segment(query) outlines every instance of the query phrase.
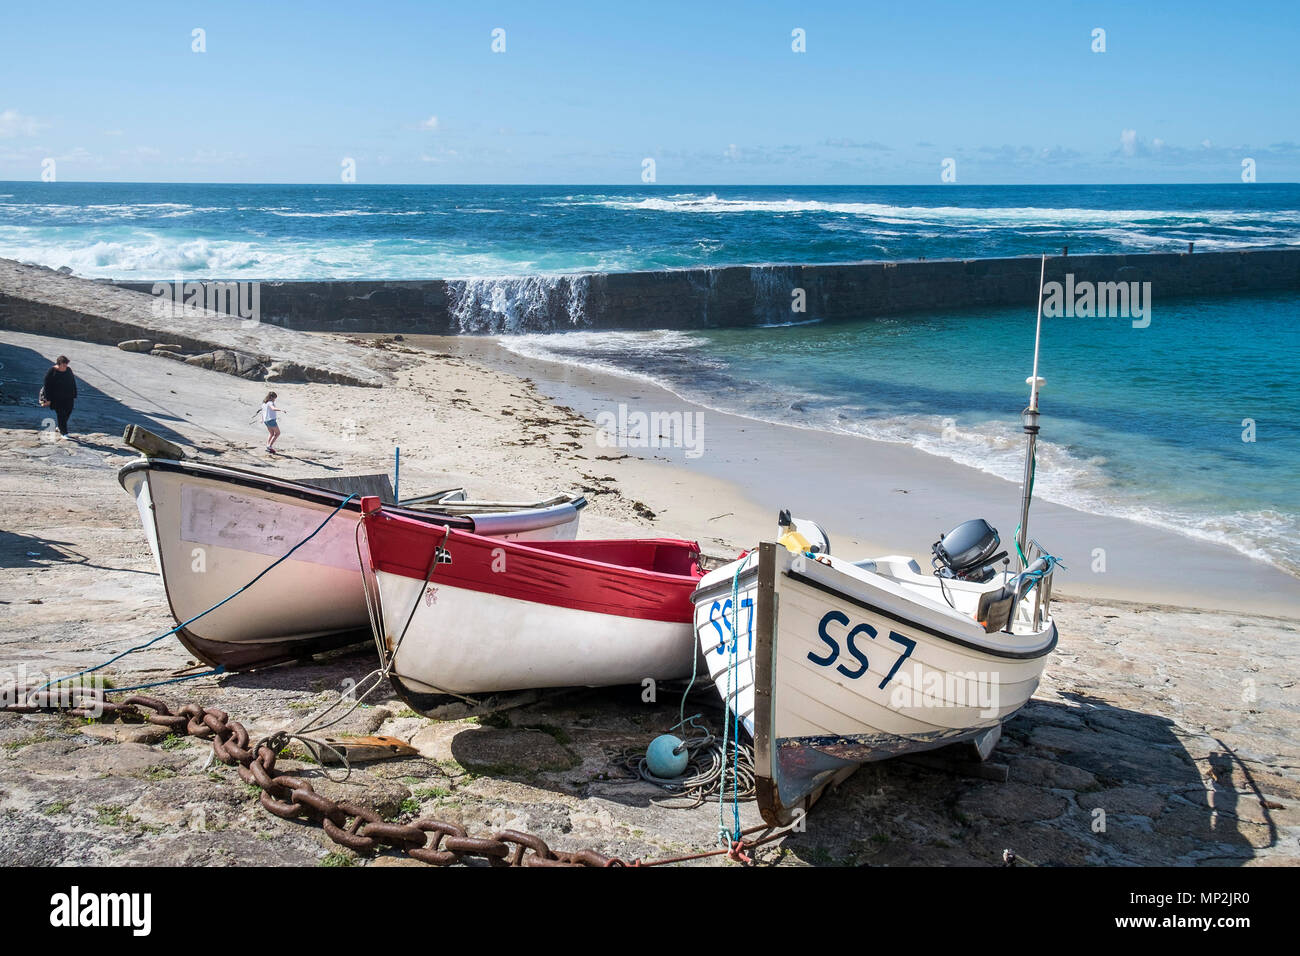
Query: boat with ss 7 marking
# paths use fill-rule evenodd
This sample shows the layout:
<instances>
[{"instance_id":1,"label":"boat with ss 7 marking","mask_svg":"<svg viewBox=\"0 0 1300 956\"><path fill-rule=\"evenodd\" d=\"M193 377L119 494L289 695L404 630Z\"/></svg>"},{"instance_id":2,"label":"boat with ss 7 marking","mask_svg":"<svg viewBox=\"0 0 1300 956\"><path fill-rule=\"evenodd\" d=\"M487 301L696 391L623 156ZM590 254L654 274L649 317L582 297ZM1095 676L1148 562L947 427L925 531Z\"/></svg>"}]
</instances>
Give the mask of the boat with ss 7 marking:
<instances>
[{"instance_id":1,"label":"boat with ss 7 marking","mask_svg":"<svg viewBox=\"0 0 1300 956\"><path fill-rule=\"evenodd\" d=\"M764 819L774 825L788 824L827 788L867 762L967 742L982 760L999 740L1002 723L1026 704L1035 691L1059 635L1051 613L1052 580L1058 561L1027 536L1039 418L1038 335L1028 405L1021 414L1028 445L1013 572L997 531L981 518L964 522L934 543L928 572L909 557L894 555L854 562L831 556L829 541L819 527L781 512L779 537L706 576L692 596L697 643L728 710L724 740L738 748L741 727L753 738L757 799Z\"/></svg>"},{"instance_id":2,"label":"boat with ss 7 marking","mask_svg":"<svg viewBox=\"0 0 1300 956\"><path fill-rule=\"evenodd\" d=\"M1034 693L1058 634L1050 615L1050 573L1042 575L1047 559L1027 573L984 584L924 574L914 561L898 555L854 563L822 553L796 552L770 541L740 560L707 575L694 595L696 632L709 674L754 743L759 808L769 823L789 823L796 808L805 809L826 785L849 774L862 763L969 741L986 757L998 740L1002 722L1022 707Z\"/></svg>"}]
</instances>

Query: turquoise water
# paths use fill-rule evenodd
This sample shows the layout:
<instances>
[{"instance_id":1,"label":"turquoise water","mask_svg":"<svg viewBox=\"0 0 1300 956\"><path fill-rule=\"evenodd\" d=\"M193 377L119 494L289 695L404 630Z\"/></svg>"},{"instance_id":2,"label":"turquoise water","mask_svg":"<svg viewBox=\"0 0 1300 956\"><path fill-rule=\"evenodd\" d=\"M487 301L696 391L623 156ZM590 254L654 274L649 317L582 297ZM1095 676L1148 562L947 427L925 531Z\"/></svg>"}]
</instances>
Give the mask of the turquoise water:
<instances>
[{"instance_id":1,"label":"turquoise water","mask_svg":"<svg viewBox=\"0 0 1300 956\"><path fill-rule=\"evenodd\" d=\"M1206 250L1300 245L1300 185L787 187L423 186L26 183L0 183L0 256L71 269L79 275L133 279L212 278L461 278L465 301L501 303L502 314L520 312L555 279L521 282L511 276L727 265L1040 254L1069 246L1071 253ZM1293 383L1300 358L1299 296L1287 295L1154 302L1151 327L1137 330L1125 319L1048 319L1043 333L1044 439L1038 494L1090 511L1126 516L1214 541L1299 572L1300 392ZM1018 420L1032 358L1033 302L1023 308L909 316L852 323L685 333L576 332L509 337L510 348L647 377L706 405L760 418L898 441L1018 481L1021 465ZM1243 419L1256 421L1256 442L1242 442ZM584 324L579 296L570 316L574 329Z\"/></svg>"},{"instance_id":2,"label":"turquoise water","mask_svg":"<svg viewBox=\"0 0 1300 956\"><path fill-rule=\"evenodd\" d=\"M1203 250L1300 243L1300 185L1246 184L1155 186L623 187L601 186L430 186L32 183L0 182L0 256L71 269L79 275L131 279L212 278L459 278L727 265L1038 254L1068 245L1073 252L1182 251L1190 240Z\"/></svg>"},{"instance_id":3,"label":"turquoise water","mask_svg":"<svg viewBox=\"0 0 1300 956\"><path fill-rule=\"evenodd\" d=\"M1153 302L1150 327L1136 330L1128 319L1044 319L1041 361L1043 427L1037 495L1084 510L1126 517L1221 544L1300 573L1300 390L1295 383L1300 355L1300 294ZM1018 482L1024 462L1019 414L1026 402L1034 333L1033 303L1024 307L773 328L687 332L579 332L504 338L505 345L524 354L643 376L706 406L766 420L901 442ZM1243 441L1244 419L1255 421L1255 442Z\"/></svg>"}]
</instances>

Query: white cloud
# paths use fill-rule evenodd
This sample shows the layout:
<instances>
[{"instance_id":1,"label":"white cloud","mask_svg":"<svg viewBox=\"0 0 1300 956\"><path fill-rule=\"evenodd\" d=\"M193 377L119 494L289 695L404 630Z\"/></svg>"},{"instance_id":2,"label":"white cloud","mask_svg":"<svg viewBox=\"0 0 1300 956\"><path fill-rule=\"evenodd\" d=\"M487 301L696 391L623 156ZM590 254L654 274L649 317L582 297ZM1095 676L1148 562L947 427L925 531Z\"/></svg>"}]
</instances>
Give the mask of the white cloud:
<instances>
[{"instance_id":1,"label":"white cloud","mask_svg":"<svg viewBox=\"0 0 1300 956\"><path fill-rule=\"evenodd\" d=\"M436 130L439 124L438 117L434 115L421 122L419 125L421 129L430 130Z\"/></svg>"},{"instance_id":2,"label":"white cloud","mask_svg":"<svg viewBox=\"0 0 1300 956\"><path fill-rule=\"evenodd\" d=\"M1137 148L1137 134L1135 129L1126 129L1121 131L1120 141L1122 150L1125 155L1132 156L1136 154Z\"/></svg>"},{"instance_id":3,"label":"white cloud","mask_svg":"<svg viewBox=\"0 0 1300 956\"><path fill-rule=\"evenodd\" d=\"M1016 146L1005 144L1000 147L984 146L978 149L979 153L1003 165L1048 163L1053 165L1077 161L1084 154L1060 145L1037 147L1026 145Z\"/></svg>"},{"instance_id":4,"label":"white cloud","mask_svg":"<svg viewBox=\"0 0 1300 956\"><path fill-rule=\"evenodd\" d=\"M1212 147L1211 139L1207 138L1201 141L1200 145L1204 148L1208 149Z\"/></svg>"},{"instance_id":5,"label":"white cloud","mask_svg":"<svg viewBox=\"0 0 1300 956\"><path fill-rule=\"evenodd\" d=\"M18 136L33 136L42 128L49 124L41 123L32 117L24 115L13 109L0 110L0 138Z\"/></svg>"},{"instance_id":6,"label":"white cloud","mask_svg":"<svg viewBox=\"0 0 1300 956\"><path fill-rule=\"evenodd\" d=\"M723 154L726 159L734 161L740 159L740 152L736 144L733 143L728 145Z\"/></svg>"}]
</instances>

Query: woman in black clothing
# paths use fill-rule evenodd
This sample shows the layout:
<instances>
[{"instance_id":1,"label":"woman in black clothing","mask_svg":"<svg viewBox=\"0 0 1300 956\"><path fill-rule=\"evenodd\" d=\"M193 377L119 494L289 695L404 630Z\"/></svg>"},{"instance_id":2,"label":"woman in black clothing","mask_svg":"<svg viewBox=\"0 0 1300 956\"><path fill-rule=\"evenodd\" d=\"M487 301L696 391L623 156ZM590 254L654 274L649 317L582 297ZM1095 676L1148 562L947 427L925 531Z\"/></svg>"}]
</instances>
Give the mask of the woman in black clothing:
<instances>
[{"instance_id":1,"label":"woman in black clothing","mask_svg":"<svg viewBox=\"0 0 1300 956\"><path fill-rule=\"evenodd\" d=\"M69 366L69 359L61 354L53 367L48 370L45 376L42 389L43 403L54 411L57 417L57 427L61 436L66 437L68 433L68 420L73 408L77 392L76 379Z\"/></svg>"}]
</instances>

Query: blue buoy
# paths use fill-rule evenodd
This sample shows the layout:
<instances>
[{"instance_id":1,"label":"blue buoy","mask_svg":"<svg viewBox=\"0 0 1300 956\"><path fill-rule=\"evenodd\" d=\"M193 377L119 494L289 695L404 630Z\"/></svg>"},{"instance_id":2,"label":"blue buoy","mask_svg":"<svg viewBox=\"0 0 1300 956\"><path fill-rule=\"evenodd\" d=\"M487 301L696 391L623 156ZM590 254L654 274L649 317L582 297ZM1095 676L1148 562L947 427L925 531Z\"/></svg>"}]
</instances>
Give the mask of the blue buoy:
<instances>
[{"instance_id":1,"label":"blue buoy","mask_svg":"<svg viewBox=\"0 0 1300 956\"><path fill-rule=\"evenodd\" d=\"M671 734L664 734L655 738L648 747L646 755L647 766L651 774L660 778L669 779L681 776L687 767L689 754L681 739Z\"/></svg>"}]
</instances>

